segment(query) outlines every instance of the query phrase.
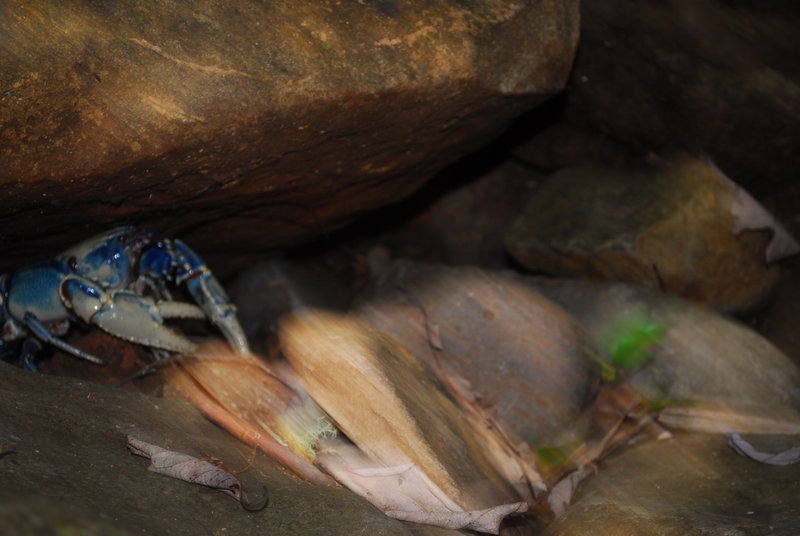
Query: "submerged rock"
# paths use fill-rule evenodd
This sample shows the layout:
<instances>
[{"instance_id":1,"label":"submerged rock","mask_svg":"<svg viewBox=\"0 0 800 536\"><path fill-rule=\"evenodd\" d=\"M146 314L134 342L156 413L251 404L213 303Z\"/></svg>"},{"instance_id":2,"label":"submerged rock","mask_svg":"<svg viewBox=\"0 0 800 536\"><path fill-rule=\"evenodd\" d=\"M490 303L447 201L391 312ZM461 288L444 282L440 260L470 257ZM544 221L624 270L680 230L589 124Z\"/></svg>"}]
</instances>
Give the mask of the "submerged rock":
<instances>
[{"instance_id":1,"label":"submerged rock","mask_svg":"<svg viewBox=\"0 0 800 536\"><path fill-rule=\"evenodd\" d=\"M492 271L469 267L449 267L397 260L384 272L378 275L372 288L361 298L357 309L360 315L377 328L392 335L432 367L441 369L460 378L477 402L511 435L532 445L553 444L574 439L574 433L580 434L583 412L594 391L596 376L593 364L584 352L588 343L582 328L574 318L511 272Z\"/></svg>"},{"instance_id":2,"label":"submerged rock","mask_svg":"<svg viewBox=\"0 0 800 536\"><path fill-rule=\"evenodd\" d=\"M0 206L3 211L4 254L0 272L96 232L97 227L128 222L187 239L219 270L230 270L234 257L330 231L363 212L406 197L444 166L500 133L510 119L560 90L566 82L578 36L578 0L494 0L476 4L454 0L339 3L322 0L277 3L240 0L222 3L56 3L37 0L0 6Z\"/></svg>"},{"instance_id":3,"label":"submerged rock","mask_svg":"<svg viewBox=\"0 0 800 536\"><path fill-rule=\"evenodd\" d=\"M610 351L608 337L619 325L634 319L663 327L663 334L648 350L652 355L627 378L630 385L646 399L658 405L678 404L743 411L762 416L784 417L800 423L800 369L774 345L750 328L711 310L699 308L682 300L628 285L530 278L529 283L549 298L558 303L580 320L591 336L595 347L606 351L600 357L608 360Z\"/></svg>"},{"instance_id":4,"label":"submerged rock","mask_svg":"<svg viewBox=\"0 0 800 536\"><path fill-rule=\"evenodd\" d=\"M684 159L661 168L642 172L622 172L599 168L566 169L549 178L516 221L507 235L506 245L512 256L530 270L565 277L637 283L730 311L744 310L756 306L777 283L780 272L774 261L800 251L797 242L751 197L706 160Z\"/></svg>"},{"instance_id":5,"label":"submerged rock","mask_svg":"<svg viewBox=\"0 0 800 536\"><path fill-rule=\"evenodd\" d=\"M616 536L622 534L633 536L671 535L737 536L764 534L791 536L797 534L800 511L800 464L778 468L760 464L742 457L729 448L723 436L679 434L668 440L643 442L620 451L601 464L598 472L581 486L571 508L544 531L545 536Z\"/></svg>"}]
</instances>

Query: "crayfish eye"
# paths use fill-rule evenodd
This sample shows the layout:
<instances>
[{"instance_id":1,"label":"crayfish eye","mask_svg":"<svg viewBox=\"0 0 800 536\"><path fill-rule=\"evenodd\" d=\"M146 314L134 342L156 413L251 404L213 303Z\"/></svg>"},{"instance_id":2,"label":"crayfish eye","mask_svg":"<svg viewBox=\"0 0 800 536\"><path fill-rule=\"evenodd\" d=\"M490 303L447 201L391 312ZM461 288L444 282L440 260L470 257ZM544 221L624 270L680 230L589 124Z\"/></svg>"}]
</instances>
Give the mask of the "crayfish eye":
<instances>
[{"instance_id":1,"label":"crayfish eye","mask_svg":"<svg viewBox=\"0 0 800 536\"><path fill-rule=\"evenodd\" d=\"M71 270L76 271L78 266L76 257L75 256L71 256L67 261L68 266Z\"/></svg>"}]
</instances>

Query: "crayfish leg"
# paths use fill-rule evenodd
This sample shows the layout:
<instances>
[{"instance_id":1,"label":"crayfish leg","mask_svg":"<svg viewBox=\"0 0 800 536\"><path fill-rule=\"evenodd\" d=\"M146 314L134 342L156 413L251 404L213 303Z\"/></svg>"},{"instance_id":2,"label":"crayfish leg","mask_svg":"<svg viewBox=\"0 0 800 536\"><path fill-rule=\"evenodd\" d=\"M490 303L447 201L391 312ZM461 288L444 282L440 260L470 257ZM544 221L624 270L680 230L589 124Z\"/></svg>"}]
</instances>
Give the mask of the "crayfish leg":
<instances>
[{"instance_id":1,"label":"crayfish leg","mask_svg":"<svg viewBox=\"0 0 800 536\"><path fill-rule=\"evenodd\" d=\"M38 318L32 313L26 313L24 317L24 322L31 333L40 340L76 357L92 362L99 365L105 365L102 360L75 347L52 335L46 326L40 322ZM35 366L30 358L26 364L27 369L29 364Z\"/></svg>"}]
</instances>

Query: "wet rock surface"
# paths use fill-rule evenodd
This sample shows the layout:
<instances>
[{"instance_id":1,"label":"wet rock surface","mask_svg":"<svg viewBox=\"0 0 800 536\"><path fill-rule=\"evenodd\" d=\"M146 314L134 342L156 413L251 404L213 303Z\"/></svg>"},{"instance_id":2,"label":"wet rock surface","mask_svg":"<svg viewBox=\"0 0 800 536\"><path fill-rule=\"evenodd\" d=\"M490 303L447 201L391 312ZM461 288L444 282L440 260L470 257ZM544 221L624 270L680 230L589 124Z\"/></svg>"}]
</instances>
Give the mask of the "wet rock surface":
<instances>
[{"instance_id":1,"label":"wet rock surface","mask_svg":"<svg viewBox=\"0 0 800 536\"><path fill-rule=\"evenodd\" d=\"M442 535L453 532L406 524L391 519L344 488L315 486L288 476L262 454L257 454L203 418L199 411L189 404L154 398L81 381L34 374L0 363L0 414L0 441L5 451L0 457L1 496L0 525L3 534L23 535L82 529L91 534L149 533L154 534L334 534L349 535L365 531L372 534L403 535L423 534ZM259 513L245 512L237 502L219 492L146 471L148 462L129 453L125 445L127 435L195 456L213 456L235 471L250 495L260 499L263 485L270 493L270 505Z\"/></svg>"},{"instance_id":2,"label":"wet rock surface","mask_svg":"<svg viewBox=\"0 0 800 536\"><path fill-rule=\"evenodd\" d=\"M587 341L580 325L560 307L525 285L512 272L492 271L469 267L453 267L405 261L397 261L376 277L376 283L359 301L357 308L359 314L377 328L397 338L415 355L433 367L442 367L467 381L478 402L512 435L533 445L557 443L576 433L580 435L582 411L591 399L597 379L593 364L584 352Z\"/></svg>"},{"instance_id":3,"label":"wet rock surface","mask_svg":"<svg viewBox=\"0 0 800 536\"><path fill-rule=\"evenodd\" d=\"M561 0L467 3L445 0L434 2L399 1L358 3L308 2L259 3L243 0L222 5L119 2L105 6L89 3L10 2L0 8L0 50L4 51L0 76L0 183L4 253L0 272L63 247L106 226L132 223L184 238L228 271L233 257L331 231L357 215L408 195L444 166L493 137L515 116L563 88L570 67L578 33L577 0Z\"/></svg>"},{"instance_id":4,"label":"wet rock surface","mask_svg":"<svg viewBox=\"0 0 800 536\"><path fill-rule=\"evenodd\" d=\"M786 467L767 466L741 457L729 448L723 436L695 434L677 434L671 440L649 441L620 450L601 465L598 472L580 488L574 504L543 533L549 536L607 536L623 534L634 536L671 535L737 536L756 535L792 536L797 533L800 516L800 464Z\"/></svg>"},{"instance_id":5,"label":"wet rock surface","mask_svg":"<svg viewBox=\"0 0 800 536\"><path fill-rule=\"evenodd\" d=\"M765 415L780 414L783 410L796 419L800 410L800 369L772 343L748 327L713 311L700 308L679 299L624 284L600 284L587 282L531 279L531 283L543 294L562 306L577 318L589 333L597 349L607 347L604 339L616 323L629 318L640 318L664 326L663 338L652 348L652 358L628 378L628 382L647 399L657 404L672 403L700 403L721 404L731 408L760 410Z\"/></svg>"},{"instance_id":6,"label":"wet rock surface","mask_svg":"<svg viewBox=\"0 0 800 536\"><path fill-rule=\"evenodd\" d=\"M750 310L763 301L778 282L780 270L774 261L798 251L797 244L782 227L776 233L767 225L766 211L707 160L684 158L639 172L614 170L600 167L565 169L549 177L511 227L505 240L510 254L528 270L557 276L636 283L728 311ZM757 209L763 222L751 216Z\"/></svg>"}]
</instances>

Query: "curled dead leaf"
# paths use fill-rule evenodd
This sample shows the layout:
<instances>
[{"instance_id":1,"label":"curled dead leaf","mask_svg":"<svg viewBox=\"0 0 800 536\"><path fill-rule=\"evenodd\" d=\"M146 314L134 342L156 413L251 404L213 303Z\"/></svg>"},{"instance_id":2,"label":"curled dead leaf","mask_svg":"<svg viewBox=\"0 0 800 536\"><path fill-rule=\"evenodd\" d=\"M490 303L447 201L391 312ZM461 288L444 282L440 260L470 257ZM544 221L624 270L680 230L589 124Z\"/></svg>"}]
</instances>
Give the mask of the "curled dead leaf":
<instances>
[{"instance_id":1,"label":"curled dead leaf","mask_svg":"<svg viewBox=\"0 0 800 536\"><path fill-rule=\"evenodd\" d=\"M800 462L800 447L795 447L776 453L769 453L760 451L747 441L742 438L738 433L734 433L729 438L728 443L738 454L768 465L785 466Z\"/></svg>"},{"instance_id":2,"label":"curled dead leaf","mask_svg":"<svg viewBox=\"0 0 800 536\"><path fill-rule=\"evenodd\" d=\"M781 412L772 408L755 411L720 406L714 407L680 407L676 406L666 408L660 412L658 419L664 425L675 428L704 433L729 434L734 433L757 434L800 434L800 421L796 414L787 411Z\"/></svg>"},{"instance_id":3,"label":"curled dead leaf","mask_svg":"<svg viewBox=\"0 0 800 536\"><path fill-rule=\"evenodd\" d=\"M204 460L182 453L168 450L158 446L127 436L127 447L133 454L147 458L151 461L148 470L174 478L216 489L231 496L239 502L246 511L259 511L267 506L269 499L267 492L262 500L254 503L249 501L240 482L235 476L216 465Z\"/></svg>"},{"instance_id":4,"label":"curled dead leaf","mask_svg":"<svg viewBox=\"0 0 800 536\"><path fill-rule=\"evenodd\" d=\"M355 446L346 444L340 439L333 439L325 442L318 459L320 464L343 484L353 491L364 497L390 517L401 520L453 529L467 529L490 534L498 534L501 522L509 515L524 513L529 509L525 501L517 501L473 510L462 507L430 478L425 469L412 462L388 467L370 458Z\"/></svg>"},{"instance_id":5,"label":"curled dead leaf","mask_svg":"<svg viewBox=\"0 0 800 536\"><path fill-rule=\"evenodd\" d=\"M582 466L564 476L557 484L553 486L548 496L548 504L556 517L560 517L566 511L578 486L582 481L596 470L594 466Z\"/></svg>"}]
</instances>

